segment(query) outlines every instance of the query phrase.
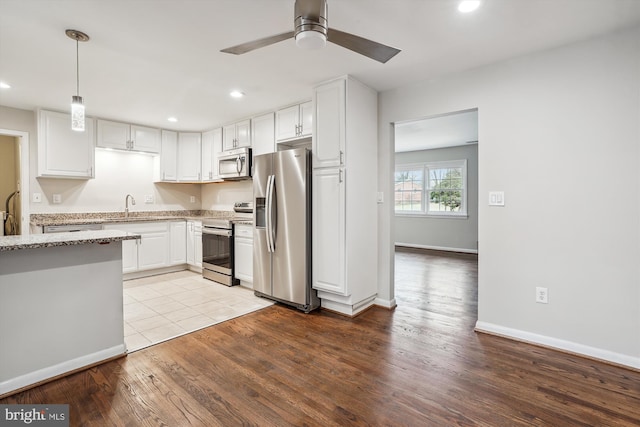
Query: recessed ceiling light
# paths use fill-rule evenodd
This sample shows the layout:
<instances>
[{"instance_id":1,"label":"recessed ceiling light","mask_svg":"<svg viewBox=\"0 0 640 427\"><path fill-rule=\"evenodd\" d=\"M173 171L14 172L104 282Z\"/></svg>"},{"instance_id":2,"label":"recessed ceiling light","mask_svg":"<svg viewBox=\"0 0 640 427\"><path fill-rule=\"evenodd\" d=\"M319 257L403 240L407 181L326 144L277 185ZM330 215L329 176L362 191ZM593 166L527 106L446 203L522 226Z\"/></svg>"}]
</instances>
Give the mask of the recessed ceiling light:
<instances>
[{"instance_id":1,"label":"recessed ceiling light","mask_svg":"<svg viewBox=\"0 0 640 427\"><path fill-rule=\"evenodd\" d=\"M179 120L175 117L169 117L167 120L170 122L176 122Z\"/></svg>"},{"instance_id":2,"label":"recessed ceiling light","mask_svg":"<svg viewBox=\"0 0 640 427\"><path fill-rule=\"evenodd\" d=\"M10 85L4 82L0 82L0 88L3 89L10 89L11 87Z\"/></svg>"},{"instance_id":3,"label":"recessed ceiling light","mask_svg":"<svg viewBox=\"0 0 640 427\"><path fill-rule=\"evenodd\" d=\"M241 98L245 95L244 92L238 91L239 90L235 90L231 92L230 91L230 96L234 98Z\"/></svg>"},{"instance_id":4,"label":"recessed ceiling light","mask_svg":"<svg viewBox=\"0 0 640 427\"><path fill-rule=\"evenodd\" d=\"M459 12L466 13L471 12L477 9L480 5L481 1L479 0L464 0L459 3L458 8Z\"/></svg>"}]
</instances>

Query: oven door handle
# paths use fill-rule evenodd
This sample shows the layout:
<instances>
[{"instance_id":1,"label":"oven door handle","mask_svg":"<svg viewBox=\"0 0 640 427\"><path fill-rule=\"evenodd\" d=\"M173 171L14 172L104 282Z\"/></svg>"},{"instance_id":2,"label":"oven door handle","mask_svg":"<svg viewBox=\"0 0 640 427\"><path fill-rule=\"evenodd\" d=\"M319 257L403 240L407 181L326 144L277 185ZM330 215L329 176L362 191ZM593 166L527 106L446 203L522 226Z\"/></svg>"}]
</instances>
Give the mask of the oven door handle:
<instances>
[{"instance_id":1,"label":"oven door handle","mask_svg":"<svg viewBox=\"0 0 640 427\"><path fill-rule=\"evenodd\" d=\"M216 235L220 236L231 237L232 235L232 231L230 230L218 229L206 227L202 227L202 233L205 234Z\"/></svg>"}]
</instances>

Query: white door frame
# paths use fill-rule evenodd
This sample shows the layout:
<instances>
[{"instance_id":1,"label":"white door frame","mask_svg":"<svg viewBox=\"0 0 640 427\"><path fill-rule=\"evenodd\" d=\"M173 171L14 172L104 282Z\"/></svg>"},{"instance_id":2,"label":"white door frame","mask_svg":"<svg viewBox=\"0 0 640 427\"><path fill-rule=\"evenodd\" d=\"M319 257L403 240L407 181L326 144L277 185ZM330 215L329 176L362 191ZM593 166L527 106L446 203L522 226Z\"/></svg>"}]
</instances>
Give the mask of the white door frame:
<instances>
[{"instance_id":1,"label":"white door frame","mask_svg":"<svg viewBox=\"0 0 640 427\"><path fill-rule=\"evenodd\" d=\"M30 203L29 178L30 180L29 165L30 160L29 145L29 134L28 132L5 129L0 129L0 135L12 136L19 138L20 158L20 184L18 190L20 191L21 209L21 234L26 235L30 234L30 210L29 212Z\"/></svg>"}]
</instances>

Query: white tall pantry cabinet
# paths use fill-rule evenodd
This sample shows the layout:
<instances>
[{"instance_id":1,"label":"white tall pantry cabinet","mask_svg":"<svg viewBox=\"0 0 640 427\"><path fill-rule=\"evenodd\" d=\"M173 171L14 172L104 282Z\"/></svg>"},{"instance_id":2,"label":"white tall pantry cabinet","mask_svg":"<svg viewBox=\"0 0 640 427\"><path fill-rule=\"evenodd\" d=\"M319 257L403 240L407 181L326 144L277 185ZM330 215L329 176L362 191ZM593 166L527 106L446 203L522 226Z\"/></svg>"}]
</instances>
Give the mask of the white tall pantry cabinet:
<instances>
[{"instance_id":1,"label":"white tall pantry cabinet","mask_svg":"<svg viewBox=\"0 0 640 427\"><path fill-rule=\"evenodd\" d=\"M314 127L312 143L313 159L312 270L312 281L324 308L352 316L356 315L372 305L377 295L377 161L377 93L358 81L348 76L326 82L314 88Z\"/></svg>"}]
</instances>

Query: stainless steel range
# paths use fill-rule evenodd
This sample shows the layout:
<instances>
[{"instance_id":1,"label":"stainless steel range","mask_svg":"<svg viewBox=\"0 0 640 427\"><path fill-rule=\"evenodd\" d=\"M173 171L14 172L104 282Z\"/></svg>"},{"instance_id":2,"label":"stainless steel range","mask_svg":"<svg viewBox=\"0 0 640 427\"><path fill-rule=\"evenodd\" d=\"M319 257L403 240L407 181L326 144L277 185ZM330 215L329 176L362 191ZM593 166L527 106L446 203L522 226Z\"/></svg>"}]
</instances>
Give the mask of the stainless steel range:
<instances>
[{"instance_id":1,"label":"stainless steel range","mask_svg":"<svg viewBox=\"0 0 640 427\"><path fill-rule=\"evenodd\" d=\"M234 278L233 240L233 225L231 221L223 219L204 219L202 225L203 270L202 271L203 277L228 286L238 285L240 281Z\"/></svg>"}]
</instances>

